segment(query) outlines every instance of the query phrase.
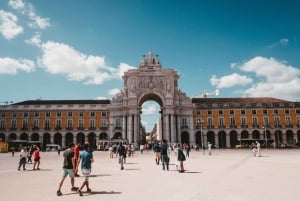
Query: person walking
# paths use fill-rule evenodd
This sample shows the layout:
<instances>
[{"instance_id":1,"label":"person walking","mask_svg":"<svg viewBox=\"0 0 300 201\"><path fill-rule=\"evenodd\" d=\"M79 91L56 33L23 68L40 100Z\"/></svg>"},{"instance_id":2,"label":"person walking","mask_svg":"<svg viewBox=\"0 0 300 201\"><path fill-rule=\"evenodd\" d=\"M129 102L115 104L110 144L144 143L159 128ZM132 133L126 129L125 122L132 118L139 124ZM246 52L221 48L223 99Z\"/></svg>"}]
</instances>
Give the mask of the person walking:
<instances>
[{"instance_id":1,"label":"person walking","mask_svg":"<svg viewBox=\"0 0 300 201\"><path fill-rule=\"evenodd\" d=\"M186 154L186 158L190 157L189 156L190 150L190 148L188 144L185 146Z\"/></svg>"},{"instance_id":2,"label":"person walking","mask_svg":"<svg viewBox=\"0 0 300 201\"><path fill-rule=\"evenodd\" d=\"M212 154L211 150L212 152L211 148L212 150L212 145L209 141L208 143L208 154L211 155Z\"/></svg>"},{"instance_id":3,"label":"person walking","mask_svg":"<svg viewBox=\"0 0 300 201\"><path fill-rule=\"evenodd\" d=\"M167 140L165 139L163 139L163 143L161 147L161 154L162 162L163 170L165 170L165 165L166 167L166 169L169 170L169 160L168 151L168 147Z\"/></svg>"},{"instance_id":4,"label":"person walking","mask_svg":"<svg viewBox=\"0 0 300 201\"><path fill-rule=\"evenodd\" d=\"M80 175L78 173L79 159L80 150L79 152L80 144L78 141L77 144L75 146L74 151L75 165L75 177L80 177Z\"/></svg>"},{"instance_id":5,"label":"person walking","mask_svg":"<svg viewBox=\"0 0 300 201\"><path fill-rule=\"evenodd\" d=\"M27 152L27 163L32 163L32 157L34 150L33 146L30 146L29 150Z\"/></svg>"},{"instance_id":6,"label":"person walking","mask_svg":"<svg viewBox=\"0 0 300 201\"><path fill-rule=\"evenodd\" d=\"M161 159L161 145L158 143L157 142L154 146L155 158L157 166L158 164L159 166L159 162Z\"/></svg>"},{"instance_id":7,"label":"person walking","mask_svg":"<svg viewBox=\"0 0 300 201\"><path fill-rule=\"evenodd\" d=\"M84 144L84 149L80 154L80 156L79 160L81 161L81 166L82 174L85 178L85 179L81 186L78 190L79 195L81 196L83 195L82 192L83 187L86 186L88 194L89 193L91 193L91 190L89 186L89 179L91 172L92 164L94 161L92 152L89 149L89 144L87 143Z\"/></svg>"},{"instance_id":8,"label":"person walking","mask_svg":"<svg viewBox=\"0 0 300 201\"><path fill-rule=\"evenodd\" d=\"M39 165L40 167L40 151L39 147L35 146L37 147L33 148L34 149L33 156L34 161L33 170L40 170Z\"/></svg>"},{"instance_id":9,"label":"person walking","mask_svg":"<svg viewBox=\"0 0 300 201\"><path fill-rule=\"evenodd\" d=\"M178 146L177 151L178 155L177 158L180 163L180 168L179 172L182 173L186 170L184 170L183 161L187 160L186 159L186 158L184 154L180 144L176 145Z\"/></svg>"},{"instance_id":10,"label":"person walking","mask_svg":"<svg viewBox=\"0 0 300 201\"><path fill-rule=\"evenodd\" d=\"M23 170L26 170L25 166L26 162L26 158L27 154L25 146L24 148L23 146L20 153L20 157L18 170L20 170L21 166L23 167Z\"/></svg>"},{"instance_id":11,"label":"person walking","mask_svg":"<svg viewBox=\"0 0 300 201\"><path fill-rule=\"evenodd\" d=\"M256 146L258 157L261 157L261 146L259 142L257 140L256 142Z\"/></svg>"},{"instance_id":12,"label":"person walking","mask_svg":"<svg viewBox=\"0 0 300 201\"><path fill-rule=\"evenodd\" d=\"M250 146L254 157L256 157L257 150L256 145L256 144L252 142Z\"/></svg>"},{"instance_id":13,"label":"person walking","mask_svg":"<svg viewBox=\"0 0 300 201\"><path fill-rule=\"evenodd\" d=\"M121 170L125 169L124 168L123 164L125 159L126 153L124 145L120 142L119 146L117 151L119 156L119 162L121 166Z\"/></svg>"},{"instance_id":14,"label":"person walking","mask_svg":"<svg viewBox=\"0 0 300 201\"><path fill-rule=\"evenodd\" d=\"M71 191L77 191L78 189L78 188L74 186L75 180L75 178L74 180L76 170L74 169L76 168L74 154L75 145L72 142L68 147L68 149L64 151L63 156L64 157L63 164L63 169L62 178L59 184L59 187L56 193L58 197L62 195L61 188L64 182L65 178L69 175L69 176L71 180Z\"/></svg>"}]
</instances>

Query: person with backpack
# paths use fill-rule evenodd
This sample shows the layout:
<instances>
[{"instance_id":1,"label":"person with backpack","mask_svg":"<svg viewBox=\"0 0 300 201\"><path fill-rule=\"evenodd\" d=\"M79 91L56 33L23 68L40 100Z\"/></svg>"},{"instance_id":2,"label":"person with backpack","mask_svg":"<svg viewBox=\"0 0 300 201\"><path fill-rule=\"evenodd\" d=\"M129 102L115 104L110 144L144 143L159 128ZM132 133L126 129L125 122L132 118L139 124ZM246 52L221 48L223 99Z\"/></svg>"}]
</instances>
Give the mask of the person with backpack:
<instances>
[{"instance_id":1,"label":"person with backpack","mask_svg":"<svg viewBox=\"0 0 300 201\"><path fill-rule=\"evenodd\" d=\"M169 170L169 160L168 151L169 145L168 147L167 140L165 139L163 139L163 143L161 147L161 155L163 170L165 170L165 165L166 167L166 169Z\"/></svg>"},{"instance_id":2,"label":"person with backpack","mask_svg":"<svg viewBox=\"0 0 300 201\"><path fill-rule=\"evenodd\" d=\"M119 156L119 162L121 166L121 170L125 169L124 168L123 164L126 156L126 151L124 150L126 150L123 144L121 143L120 143L117 151Z\"/></svg>"},{"instance_id":3,"label":"person with backpack","mask_svg":"<svg viewBox=\"0 0 300 201\"><path fill-rule=\"evenodd\" d=\"M155 158L157 166L158 164L159 166L159 162L161 159L161 145L158 143L157 142L154 146Z\"/></svg>"},{"instance_id":4,"label":"person with backpack","mask_svg":"<svg viewBox=\"0 0 300 201\"><path fill-rule=\"evenodd\" d=\"M180 163L180 168L179 172L182 173L186 170L184 170L183 161L187 160L186 159L185 154L184 154L180 144L178 144L177 147L178 147L177 150L178 155L177 158Z\"/></svg>"}]
</instances>

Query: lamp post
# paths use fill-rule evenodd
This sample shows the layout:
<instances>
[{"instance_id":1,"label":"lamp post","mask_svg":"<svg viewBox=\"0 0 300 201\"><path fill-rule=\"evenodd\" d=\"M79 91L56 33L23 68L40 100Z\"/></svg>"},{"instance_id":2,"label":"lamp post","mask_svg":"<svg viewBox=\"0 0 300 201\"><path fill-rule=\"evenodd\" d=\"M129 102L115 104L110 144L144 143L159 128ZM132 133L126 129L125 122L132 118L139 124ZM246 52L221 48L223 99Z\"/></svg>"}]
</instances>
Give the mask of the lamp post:
<instances>
[{"instance_id":1,"label":"lamp post","mask_svg":"<svg viewBox=\"0 0 300 201\"><path fill-rule=\"evenodd\" d=\"M267 135L266 122L266 118L264 121L264 126L265 132L264 130L265 135L266 147L267 150Z\"/></svg>"},{"instance_id":2,"label":"lamp post","mask_svg":"<svg viewBox=\"0 0 300 201\"><path fill-rule=\"evenodd\" d=\"M268 145L267 140L268 142L267 135L267 131L265 126L265 132L266 144L266 150Z\"/></svg>"},{"instance_id":3,"label":"lamp post","mask_svg":"<svg viewBox=\"0 0 300 201\"><path fill-rule=\"evenodd\" d=\"M201 137L202 145L203 155L205 155L205 147L204 140L203 129L203 125L204 121L199 119L197 120L198 126L200 123L200 127Z\"/></svg>"},{"instance_id":4,"label":"lamp post","mask_svg":"<svg viewBox=\"0 0 300 201\"><path fill-rule=\"evenodd\" d=\"M278 132L279 122L277 118L276 122L276 126L275 137L277 137L277 143L275 143L276 148L278 144L278 148L279 146L279 136Z\"/></svg>"},{"instance_id":5,"label":"lamp post","mask_svg":"<svg viewBox=\"0 0 300 201\"><path fill-rule=\"evenodd\" d=\"M204 156L205 154L205 145L204 140L203 129L203 125L204 121L202 119L201 121L201 130L202 140L203 154Z\"/></svg>"}]
</instances>

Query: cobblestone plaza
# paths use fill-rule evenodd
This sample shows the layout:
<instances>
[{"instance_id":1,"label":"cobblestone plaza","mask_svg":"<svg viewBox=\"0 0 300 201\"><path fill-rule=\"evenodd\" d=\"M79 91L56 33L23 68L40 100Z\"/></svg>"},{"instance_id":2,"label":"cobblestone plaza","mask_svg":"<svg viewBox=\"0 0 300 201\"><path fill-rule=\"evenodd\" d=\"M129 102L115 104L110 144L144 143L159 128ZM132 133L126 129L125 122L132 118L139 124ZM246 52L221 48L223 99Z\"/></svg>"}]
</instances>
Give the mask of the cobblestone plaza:
<instances>
[{"instance_id":1,"label":"cobblestone plaza","mask_svg":"<svg viewBox=\"0 0 300 201\"><path fill-rule=\"evenodd\" d=\"M160 200L171 201L267 201L299 201L300 193L298 189L300 178L299 172L300 160L300 149L262 149L262 157L254 157L249 149L214 149L211 157L207 153L192 151L185 164L186 173L177 173L175 166L175 156L171 152L170 171L163 171L161 166L155 164L154 155L152 151L141 153L137 152L134 157L128 158L123 171L122 172L116 158L109 158L109 152L94 151L95 164L93 164L92 175L90 179L91 194L84 193L82 197L70 190L70 179L66 178L62 190L63 196L57 198L56 193L61 176L61 170L63 157L55 152L41 152L41 171L32 171L32 164L26 164L26 171L17 171L18 161L18 151L13 158L9 152L0 154L1 164L0 168L1 182L0 186L1 192L1 201L48 201L59 200L72 201L76 200L129 201L141 200L146 201ZM75 178L75 186L79 186L83 181L83 177Z\"/></svg>"}]
</instances>

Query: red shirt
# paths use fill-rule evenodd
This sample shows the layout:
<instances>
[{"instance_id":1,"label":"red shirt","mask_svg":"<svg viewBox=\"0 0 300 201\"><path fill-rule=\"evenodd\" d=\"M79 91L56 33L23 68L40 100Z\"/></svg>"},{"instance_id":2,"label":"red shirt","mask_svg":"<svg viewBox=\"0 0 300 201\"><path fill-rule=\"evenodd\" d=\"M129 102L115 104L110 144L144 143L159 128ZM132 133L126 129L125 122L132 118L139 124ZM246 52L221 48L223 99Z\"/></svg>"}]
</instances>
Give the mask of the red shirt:
<instances>
[{"instance_id":1,"label":"red shirt","mask_svg":"<svg viewBox=\"0 0 300 201\"><path fill-rule=\"evenodd\" d=\"M34 160L38 160L40 157L40 155L39 150L35 150L33 154L33 156Z\"/></svg>"},{"instance_id":2,"label":"red shirt","mask_svg":"<svg viewBox=\"0 0 300 201\"><path fill-rule=\"evenodd\" d=\"M74 155L77 160L79 157L79 145L76 145L74 149Z\"/></svg>"}]
</instances>

